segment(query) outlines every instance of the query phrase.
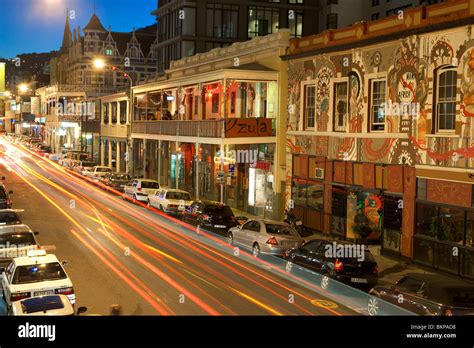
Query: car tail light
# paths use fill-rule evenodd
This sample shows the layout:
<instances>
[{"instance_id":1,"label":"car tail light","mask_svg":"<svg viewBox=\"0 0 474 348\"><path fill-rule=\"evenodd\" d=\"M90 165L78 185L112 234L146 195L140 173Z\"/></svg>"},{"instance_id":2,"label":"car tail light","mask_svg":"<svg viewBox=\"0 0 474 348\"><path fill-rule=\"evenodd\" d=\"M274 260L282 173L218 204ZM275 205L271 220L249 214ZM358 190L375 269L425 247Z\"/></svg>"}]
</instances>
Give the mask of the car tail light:
<instances>
[{"instance_id":1,"label":"car tail light","mask_svg":"<svg viewBox=\"0 0 474 348\"><path fill-rule=\"evenodd\" d=\"M69 288L64 288L58 289L54 292L57 294L68 295L70 295L74 294L74 291L73 287L67 287Z\"/></svg>"},{"instance_id":2,"label":"car tail light","mask_svg":"<svg viewBox=\"0 0 474 348\"><path fill-rule=\"evenodd\" d=\"M334 270L337 272L340 272L344 270L344 265L341 261L337 260L336 261L334 266Z\"/></svg>"},{"instance_id":3,"label":"car tail light","mask_svg":"<svg viewBox=\"0 0 474 348\"><path fill-rule=\"evenodd\" d=\"M179 206L174 204L169 204L168 207L171 208L176 208Z\"/></svg>"},{"instance_id":4,"label":"car tail light","mask_svg":"<svg viewBox=\"0 0 474 348\"><path fill-rule=\"evenodd\" d=\"M30 297L30 292L24 292L22 293L15 293L11 294L10 298L10 302L12 302L22 300Z\"/></svg>"},{"instance_id":5,"label":"car tail light","mask_svg":"<svg viewBox=\"0 0 474 348\"><path fill-rule=\"evenodd\" d=\"M274 237L272 237L268 239L266 243L267 244L275 246L279 245L278 244L278 242L276 238Z\"/></svg>"},{"instance_id":6,"label":"car tail light","mask_svg":"<svg viewBox=\"0 0 474 348\"><path fill-rule=\"evenodd\" d=\"M373 268L373 272L374 274L378 274L378 267L376 264Z\"/></svg>"},{"instance_id":7,"label":"car tail light","mask_svg":"<svg viewBox=\"0 0 474 348\"><path fill-rule=\"evenodd\" d=\"M206 221L210 221L210 216L206 214L204 215L202 215L202 219Z\"/></svg>"},{"instance_id":8,"label":"car tail light","mask_svg":"<svg viewBox=\"0 0 474 348\"><path fill-rule=\"evenodd\" d=\"M448 316L453 316L453 313L451 309L446 309L445 311L445 315Z\"/></svg>"},{"instance_id":9,"label":"car tail light","mask_svg":"<svg viewBox=\"0 0 474 348\"><path fill-rule=\"evenodd\" d=\"M138 188L137 189L138 192L142 192L142 188L140 187Z\"/></svg>"},{"instance_id":10,"label":"car tail light","mask_svg":"<svg viewBox=\"0 0 474 348\"><path fill-rule=\"evenodd\" d=\"M8 199L7 198L6 203L8 207L11 206L11 201L12 200Z\"/></svg>"}]
</instances>

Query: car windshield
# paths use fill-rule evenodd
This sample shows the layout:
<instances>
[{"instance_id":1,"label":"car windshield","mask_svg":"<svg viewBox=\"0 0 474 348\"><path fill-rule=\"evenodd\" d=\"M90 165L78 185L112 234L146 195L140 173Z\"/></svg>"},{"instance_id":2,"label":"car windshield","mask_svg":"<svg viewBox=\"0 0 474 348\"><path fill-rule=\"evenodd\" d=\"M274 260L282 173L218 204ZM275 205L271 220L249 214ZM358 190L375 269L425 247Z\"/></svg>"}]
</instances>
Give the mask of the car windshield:
<instances>
[{"instance_id":1,"label":"car windshield","mask_svg":"<svg viewBox=\"0 0 474 348\"><path fill-rule=\"evenodd\" d=\"M173 192L168 192L166 196L167 199L180 200L190 200L190 195L189 193Z\"/></svg>"},{"instance_id":2,"label":"car windshield","mask_svg":"<svg viewBox=\"0 0 474 348\"><path fill-rule=\"evenodd\" d=\"M142 181L141 183L141 187L147 189L159 189L159 184L158 182L148 181Z\"/></svg>"},{"instance_id":3,"label":"car windshield","mask_svg":"<svg viewBox=\"0 0 474 348\"><path fill-rule=\"evenodd\" d=\"M265 224L267 233L277 235L298 236L298 232L289 226L278 224Z\"/></svg>"},{"instance_id":4,"label":"car windshield","mask_svg":"<svg viewBox=\"0 0 474 348\"><path fill-rule=\"evenodd\" d=\"M36 242L32 233L28 232L23 232L21 233L12 233L4 234L0 235L0 246L6 247L8 245L12 247L22 247L36 245Z\"/></svg>"},{"instance_id":5,"label":"car windshield","mask_svg":"<svg viewBox=\"0 0 474 348\"><path fill-rule=\"evenodd\" d=\"M53 263L39 264L23 266L19 266L16 268L12 284L21 284L39 282L57 280L63 279L67 278L67 277L62 267L57 261Z\"/></svg>"},{"instance_id":6,"label":"car windshield","mask_svg":"<svg viewBox=\"0 0 474 348\"><path fill-rule=\"evenodd\" d=\"M227 217L234 216L234 215L232 211L229 206L223 205L218 205L220 206L214 205L210 205L206 207L205 212L208 214L222 216L229 216Z\"/></svg>"},{"instance_id":7,"label":"car windshield","mask_svg":"<svg viewBox=\"0 0 474 348\"><path fill-rule=\"evenodd\" d=\"M14 212L6 211L8 212L0 212L0 225L3 224L20 224L21 222L21 220L18 215Z\"/></svg>"}]
</instances>

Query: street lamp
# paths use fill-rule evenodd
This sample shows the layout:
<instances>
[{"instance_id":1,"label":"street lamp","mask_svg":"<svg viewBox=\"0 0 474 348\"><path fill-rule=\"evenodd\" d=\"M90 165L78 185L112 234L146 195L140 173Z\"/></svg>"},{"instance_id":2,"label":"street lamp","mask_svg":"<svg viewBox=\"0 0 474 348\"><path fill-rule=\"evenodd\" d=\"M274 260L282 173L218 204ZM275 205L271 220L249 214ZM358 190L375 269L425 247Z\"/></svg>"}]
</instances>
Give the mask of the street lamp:
<instances>
[{"instance_id":1,"label":"street lamp","mask_svg":"<svg viewBox=\"0 0 474 348\"><path fill-rule=\"evenodd\" d=\"M127 73L116 66L110 66L110 67L112 71L116 71L122 74L122 76L128 79L130 83L130 91L129 100L130 98L129 107L129 122L132 122L132 120L134 113L134 107L133 84L133 80L131 76ZM95 58L97 59L94 59L93 64L96 69L101 70L108 66L103 59L99 58ZM127 161L127 172L130 172L130 154L126 155ZM131 151L128 147L127 152Z\"/></svg>"},{"instance_id":2,"label":"street lamp","mask_svg":"<svg viewBox=\"0 0 474 348\"><path fill-rule=\"evenodd\" d=\"M19 91L23 93L26 93L28 90L28 85L24 83L22 84L20 84L19 87Z\"/></svg>"}]
</instances>

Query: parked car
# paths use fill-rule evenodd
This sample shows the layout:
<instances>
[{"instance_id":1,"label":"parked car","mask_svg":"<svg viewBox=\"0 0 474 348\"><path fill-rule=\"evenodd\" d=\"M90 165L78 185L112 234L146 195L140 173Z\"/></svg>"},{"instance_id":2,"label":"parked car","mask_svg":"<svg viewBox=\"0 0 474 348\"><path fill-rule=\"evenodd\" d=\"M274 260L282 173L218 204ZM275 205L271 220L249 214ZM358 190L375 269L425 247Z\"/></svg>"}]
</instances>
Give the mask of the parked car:
<instances>
[{"instance_id":1,"label":"parked car","mask_svg":"<svg viewBox=\"0 0 474 348\"><path fill-rule=\"evenodd\" d=\"M16 225L21 225L22 223L20 216L17 214L23 210L11 209L0 209L0 228L5 226Z\"/></svg>"},{"instance_id":2,"label":"parked car","mask_svg":"<svg viewBox=\"0 0 474 348\"><path fill-rule=\"evenodd\" d=\"M81 174L86 171L90 171L97 165L95 162L87 161L78 161L73 164L72 170L80 174Z\"/></svg>"},{"instance_id":3,"label":"parked car","mask_svg":"<svg viewBox=\"0 0 474 348\"><path fill-rule=\"evenodd\" d=\"M87 307L79 307L76 312L73 306L70 302L67 296L59 294L59 295L38 296L18 301L12 303L12 307L10 313L13 316L70 316L79 315L87 312Z\"/></svg>"},{"instance_id":4,"label":"parked car","mask_svg":"<svg viewBox=\"0 0 474 348\"><path fill-rule=\"evenodd\" d=\"M239 225L230 207L229 206L218 202L210 201L196 201L191 204L188 209L185 210L182 215L182 220L195 226L199 229L202 229L216 233L226 237L230 228L235 227Z\"/></svg>"},{"instance_id":5,"label":"parked car","mask_svg":"<svg viewBox=\"0 0 474 348\"><path fill-rule=\"evenodd\" d=\"M0 184L0 209L9 209L12 207L12 203L11 196L9 196L13 194L13 191L7 191L6 187L2 184Z\"/></svg>"},{"instance_id":6,"label":"parked car","mask_svg":"<svg viewBox=\"0 0 474 348\"><path fill-rule=\"evenodd\" d=\"M123 173L108 173L103 177L99 179L101 183L102 183L107 187L113 189L117 191L123 192L125 186L131 179L130 175Z\"/></svg>"},{"instance_id":7,"label":"parked car","mask_svg":"<svg viewBox=\"0 0 474 348\"><path fill-rule=\"evenodd\" d=\"M102 166L95 166L89 169L86 166L86 169L82 171L82 175L93 179L98 180L106 175L110 173L112 173L112 169L110 167Z\"/></svg>"},{"instance_id":8,"label":"parked car","mask_svg":"<svg viewBox=\"0 0 474 348\"><path fill-rule=\"evenodd\" d=\"M67 296L72 305L75 303L75 297L73 285L63 267L64 262L60 262L54 254L48 254L43 250L37 250L35 251L30 251L26 257L14 258L7 268L0 269L2 276L2 286L3 296L8 308L12 306L13 302L36 296L42 296L58 294L62 294Z\"/></svg>"},{"instance_id":9,"label":"parked car","mask_svg":"<svg viewBox=\"0 0 474 348\"><path fill-rule=\"evenodd\" d=\"M333 241L321 239L313 239L300 246L289 250L285 253L284 258L292 262L327 276L348 285L368 290L377 284L378 280L378 266L373 256L367 248L363 250L364 254L361 259L354 257L335 257L334 253L327 254L328 249L334 245ZM338 245L350 245L346 242L337 242Z\"/></svg>"},{"instance_id":10,"label":"parked car","mask_svg":"<svg viewBox=\"0 0 474 348\"><path fill-rule=\"evenodd\" d=\"M122 197L124 200L127 195L132 198L136 201L147 202L148 196L155 193L156 191L160 189L160 185L158 181L147 179L134 179L127 183L124 187L124 193Z\"/></svg>"},{"instance_id":11,"label":"parked car","mask_svg":"<svg viewBox=\"0 0 474 348\"><path fill-rule=\"evenodd\" d=\"M72 168L71 166L71 162L76 161L84 161L89 160L90 156L90 154L85 152L77 151L68 151L63 157L58 160L58 164L68 168Z\"/></svg>"},{"instance_id":12,"label":"parked car","mask_svg":"<svg viewBox=\"0 0 474 348\"><path fill-rule=\"evenodd\" d=\"M279 256L283 256L286 250L299 247L304 241L297 231L290 225L286 223L263 219L252 219L241 225L231 228L228 233L228 239L230 244L239 244L252 250L253 255L258 257L259 253Z\"/></svg>"},{"instance_id":13,"label":"parked car","mask_svg":"<svg viewBox=\"0 0 474 348\"><path fill-rule=\"evenodd\" d=\"M452 278L448 279L440 277L434 274L408 273L399 280L395 285L389 286L375 286L369 293L384 300L418 315L444 316L461 315L474 315L474 285L464 280Z\"/></svg>"},{"instance_id":14,"label":"parked car","mask_svg":"<svg viewBox=\"0 0 474 348\"><path fill-rule=\"evenodd\" d=\"M34 148L34 152L43 157L47 157L52 153L52 149L51 146L42 144L41 144Z\"/></svg>"},{"instance_id":15,"label":"parked car","mask_svg":"<svg viewBox=\"0 0 474 348\"><path fill-rule=\"evenodd\" d=\"M4 226L0 227L0 266L7 266L10 261L14 258L28 255L26 254L31 250L41 249L36 237L40 233L34 232L26 225L11 225L9 226Z\"/></svg>"},{"instance_id":16,"label":"parked car","mask_svg":"<svg viewBox=\"0 0 474 348\"><path fill-rule=\"evenodd\" d=\"M181 214L185 210L192 204L191 195L187 192L182 190L176 189L163 188L159 190L154 194L149 195L147 202L149 206L157 208L163 212L167 214L173 215L177 215Z\"/></svg>"}]
</instances>

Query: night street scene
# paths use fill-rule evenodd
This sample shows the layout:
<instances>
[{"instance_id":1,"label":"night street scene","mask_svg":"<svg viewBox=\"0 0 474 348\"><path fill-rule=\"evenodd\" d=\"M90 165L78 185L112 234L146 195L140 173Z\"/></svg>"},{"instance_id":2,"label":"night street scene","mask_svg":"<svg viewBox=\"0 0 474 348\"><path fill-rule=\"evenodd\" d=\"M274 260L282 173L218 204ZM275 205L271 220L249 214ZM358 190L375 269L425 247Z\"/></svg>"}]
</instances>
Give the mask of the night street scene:
<instances>
[{"instance_id":1,"label":"night street scene","mask_svg":"<svg viewBox=\"0 0 474 348\"><path fill-rule=\"evenodd\" d=\"M97 317L241 316L356 317L443 317L447 325L451 317L474 316L474 115L474 1L470 0L69 0L0 0L0 316ZM430 330L447 344L457 333L450 325L444 331ZM18 337L41 337L30 324L19 329ZM428 332L404 326L407 337Z\"/></svg>"}]
</instances>

